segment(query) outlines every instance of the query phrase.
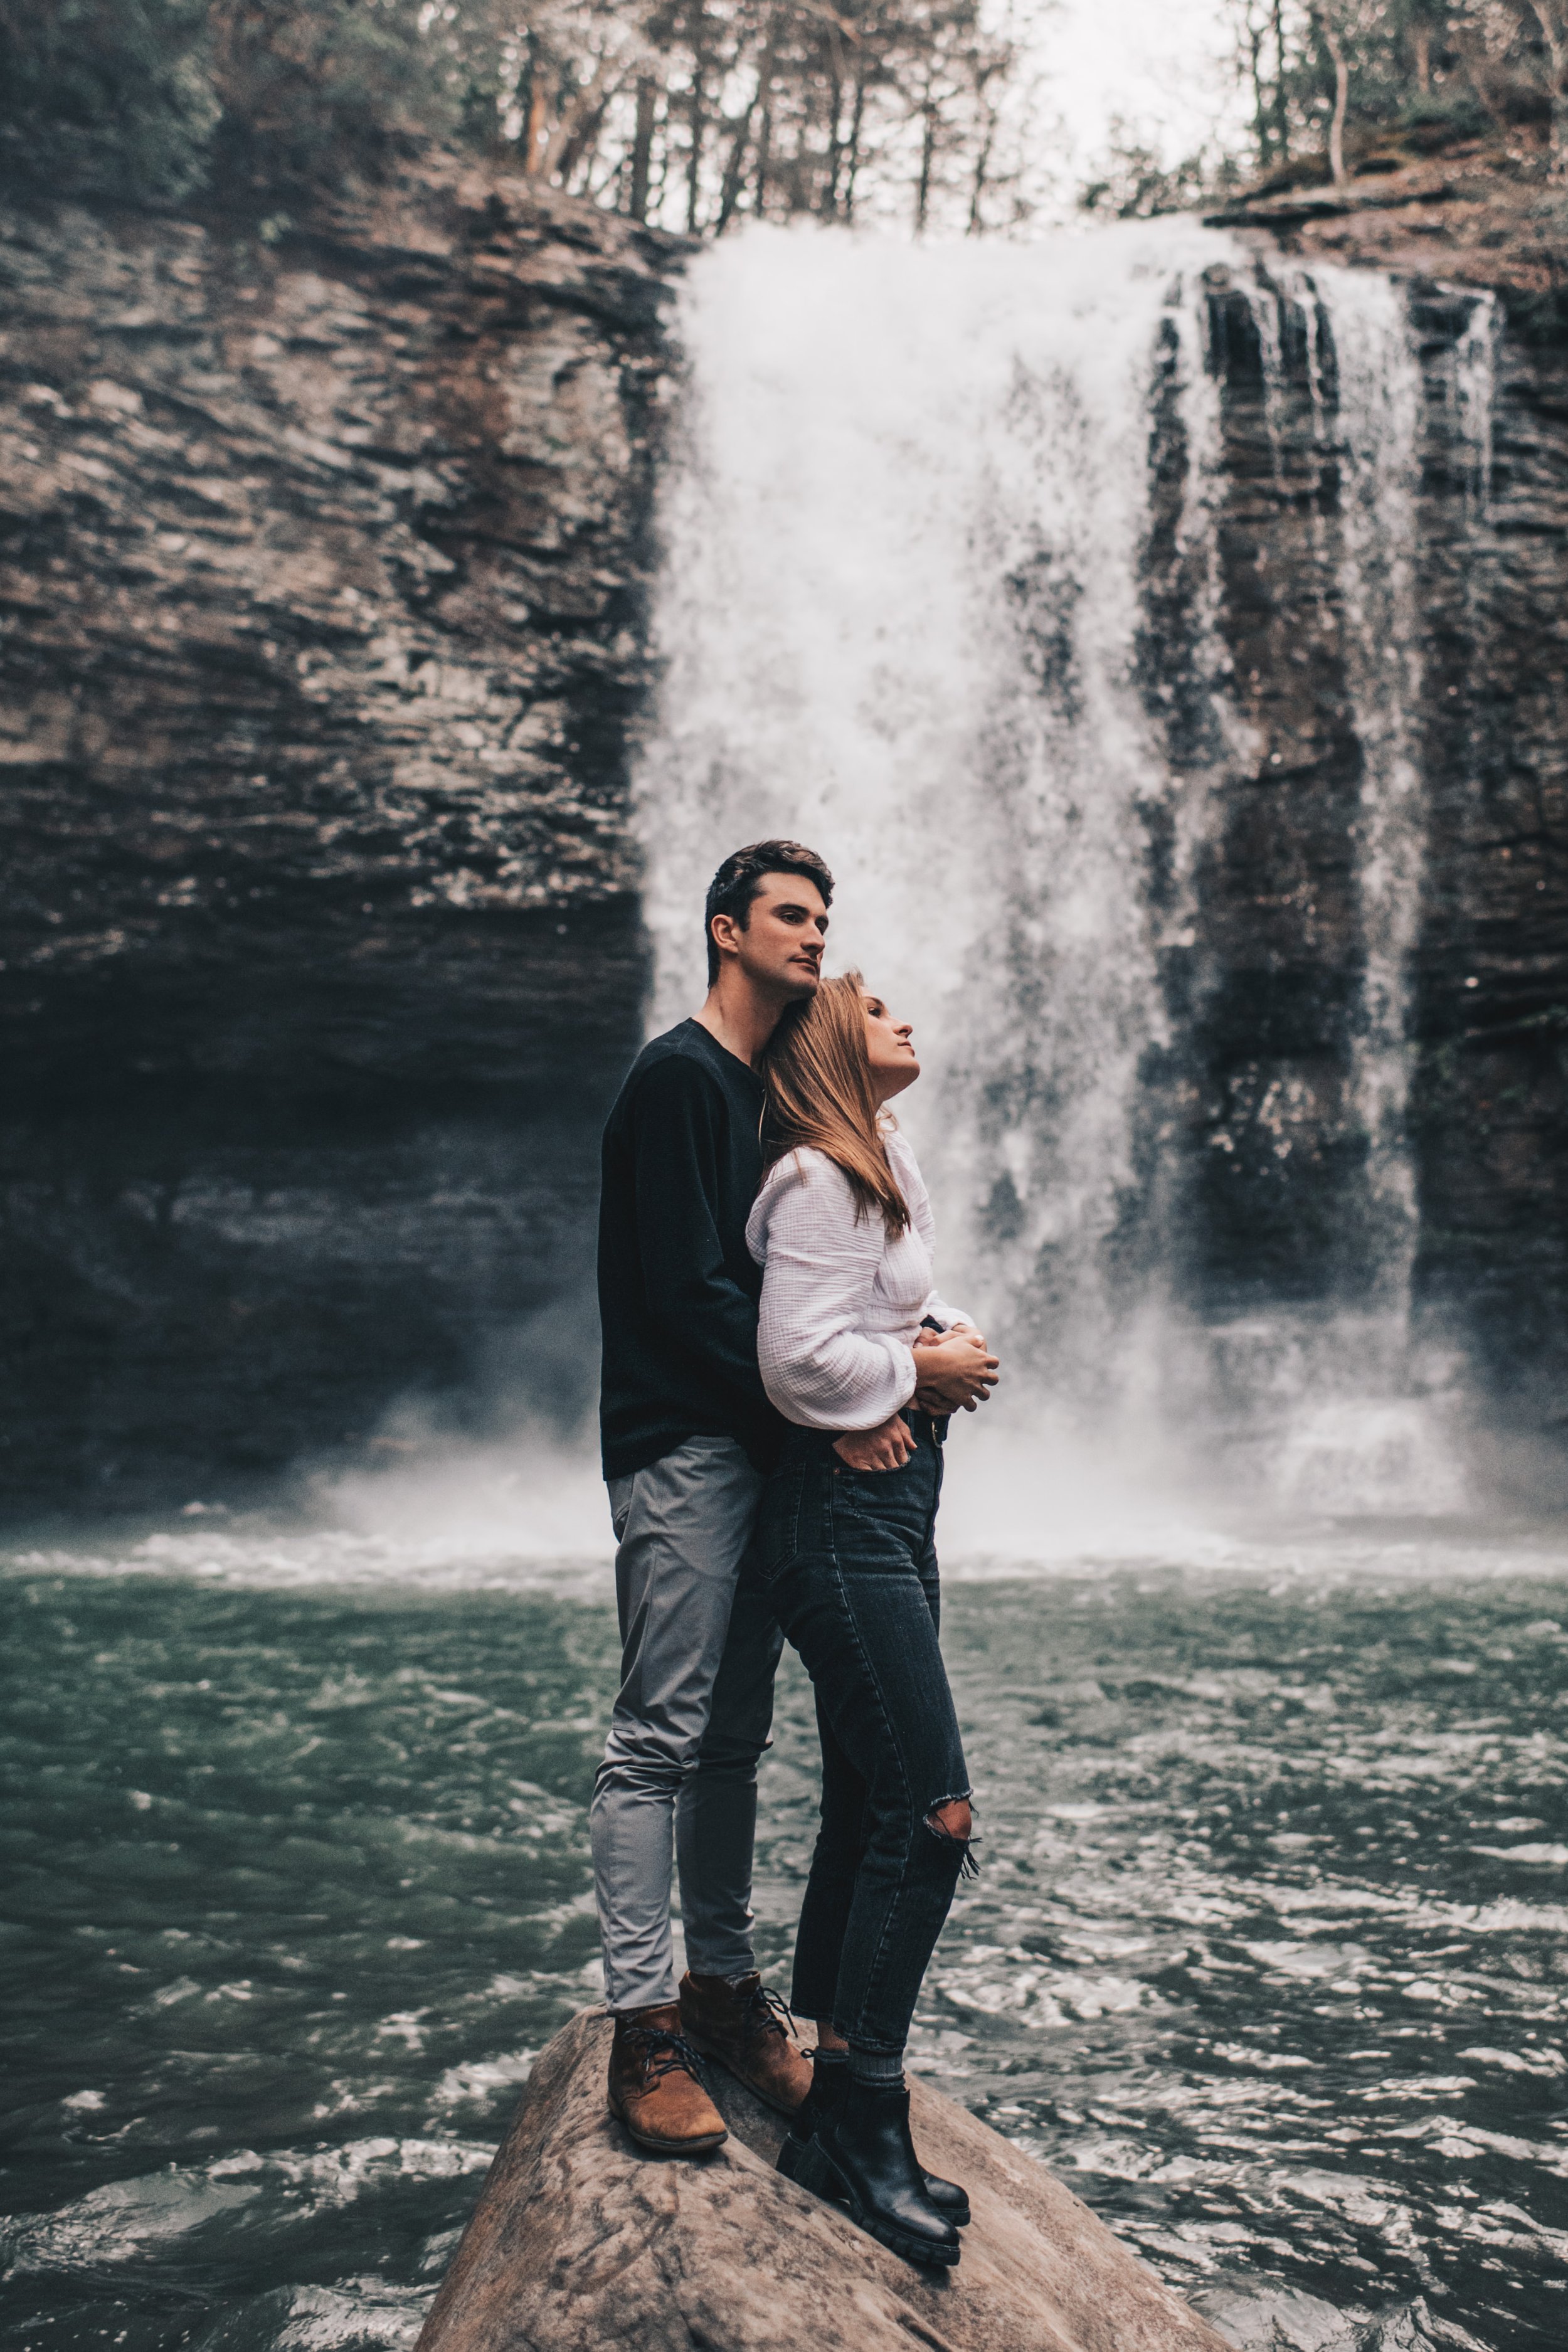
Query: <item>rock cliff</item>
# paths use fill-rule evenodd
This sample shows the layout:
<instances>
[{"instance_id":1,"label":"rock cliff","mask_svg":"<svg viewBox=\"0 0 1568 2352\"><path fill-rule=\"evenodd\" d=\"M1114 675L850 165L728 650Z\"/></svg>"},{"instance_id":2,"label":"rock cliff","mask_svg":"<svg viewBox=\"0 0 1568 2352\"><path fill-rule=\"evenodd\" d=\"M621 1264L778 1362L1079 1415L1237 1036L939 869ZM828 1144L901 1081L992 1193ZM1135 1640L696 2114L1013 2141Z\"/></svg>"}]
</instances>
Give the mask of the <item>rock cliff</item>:
<instances>
[{"instance_id":1,"label":"rock cliff","mask_svg":"<svg viewBox=\"0 0 1568 2352\"><path fill-rule=\"evenodd\" d=\"M1491 292L1500 298L1516 331L1535 343L1561 339L1568 329L1568 198L1547 176L1544 148L1530 131L1489 129L1477 136L1457 135L1450 126L1429 124L1415 131L1388 132L1365 143L1343 185L1331 184L1324 158L1310 156L1239 193L1211 218L1215 226L1258 233L1267 249Z\"/></svg>"},{"instance_id":2,"label":"rock cliff","mask_svg":"<svg viewBox=\"0 0 1568 2352\"><path fill-rule=\"evenodd\" d=\"M640 693L651 443L666 364L658 325L675 242L439 156L409 178L312 220L179 219L37 206L0 219L0 660L4 665L0 987L6 1223L5 1454L13 1501L132 1502L226 1486L369 1429L389 1394L458 1379L532 1308L584 1278L599 1112L637 1032L643 961L626 806L626 726Z\"/></svg>"},{"instance_id":3,"label":"rock cliff","mask_svg":"<svg viewBox=\"0 0 1568 2352\"><path fill-rule=\"evenodd\" d=\"M1411 578L1421 688L1414 758L1426 825L1412 1016L1418 1055L1410 1114L1420 1226L1415 1290L1437 1328L1467 1344L1514 1433L1560 1431L1568 1360L1568 202L1491 137L1427 155L1392 144L1345 187L1289 187L1243 197L1214 218L1253 244L1265 265L1328 263L1388 270L1404 288L1423 374ZM1212 299L1226 443L1224 628L1273 769L1233 812L1214 920L1226 982L1215 993L1208 1043L1214 1100L1254 1106L1267 1092L1276 1056L1303 1079L1310 1182L1286 1186L1262 1166L1277 1139L1244 1114L1234 1141L1259 1163L1252 1204L1239 1221L1211 1201L1201 1245L1220 1285L1296 1252L1306 1219L1333 1236L1339 1126L1313 1081L1335 1021L1330 989L1289 985L1312 962L1343 908L1346 791L1360 756L1346 732L1346 622L1331 574L1338 458L1317 420L1305 346L1290 360L1289 415L1264 418L1254 330L1222 286ZM1488 404L1480 444L1466 397Z\"/></svg>"}]
</instances>

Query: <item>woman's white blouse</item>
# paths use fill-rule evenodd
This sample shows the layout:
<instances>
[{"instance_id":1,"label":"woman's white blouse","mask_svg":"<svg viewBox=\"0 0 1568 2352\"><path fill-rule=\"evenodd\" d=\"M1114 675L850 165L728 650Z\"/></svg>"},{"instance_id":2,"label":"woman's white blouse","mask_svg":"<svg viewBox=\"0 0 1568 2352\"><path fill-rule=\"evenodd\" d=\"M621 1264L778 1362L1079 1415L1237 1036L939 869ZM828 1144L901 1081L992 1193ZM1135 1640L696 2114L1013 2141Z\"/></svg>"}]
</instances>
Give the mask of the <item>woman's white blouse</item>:
<instances>
[{"instance_id":1,"label":"woman's white blouse","mask_svg":"<svg viewBox=\"0 0 1568 2352\"><path fill-rule=\"evenodd\" d=\"M857 1213L857 1196L839 1167L816 1150L803 1147L769 1170L748 1221L746 1238L752 1257L764 1268L757 1339L764 1389L776 1408L796 1425L843 1432L876 1427L910 1400L918 1381L912 1342L928 1316L945 1328L969 1319L942 1302L933 1288L934 1227L930 1202L913 1152L897 1129L886 1135L889 1163L910 1212L910 1226L889 1241L879 1211Z\"/></svg>"}]
</instances>

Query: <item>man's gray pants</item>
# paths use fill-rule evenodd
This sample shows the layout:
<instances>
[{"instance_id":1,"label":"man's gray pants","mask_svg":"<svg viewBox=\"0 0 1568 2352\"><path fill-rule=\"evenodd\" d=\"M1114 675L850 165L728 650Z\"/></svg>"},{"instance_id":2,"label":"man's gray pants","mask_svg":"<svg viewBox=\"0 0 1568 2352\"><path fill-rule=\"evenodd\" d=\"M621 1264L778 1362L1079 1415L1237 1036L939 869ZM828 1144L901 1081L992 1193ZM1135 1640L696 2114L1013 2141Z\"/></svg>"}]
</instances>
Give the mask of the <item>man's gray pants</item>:
<instances>
[{"instance_id":1,"label":"man's gray pants","mask_svg":"<svg viewBox=\"0 0 1568 2352\"><path fill-rule=\"evenodd\" d=\"M669 1915L673 1834L689 1968L700 1974L735 1978L752 1969L751 1890L758 1760L770 1738L773 1682L784 1638L766 1601L738 1581L741 1561L751 1538L763 1481L736 1442L700 1436L608 1489L617 1544L616 1587L622 1646L622 1679L589 1816L608 2008L619 2011L671 2002L678 1997Z\"/></svg>"}]
</instances>

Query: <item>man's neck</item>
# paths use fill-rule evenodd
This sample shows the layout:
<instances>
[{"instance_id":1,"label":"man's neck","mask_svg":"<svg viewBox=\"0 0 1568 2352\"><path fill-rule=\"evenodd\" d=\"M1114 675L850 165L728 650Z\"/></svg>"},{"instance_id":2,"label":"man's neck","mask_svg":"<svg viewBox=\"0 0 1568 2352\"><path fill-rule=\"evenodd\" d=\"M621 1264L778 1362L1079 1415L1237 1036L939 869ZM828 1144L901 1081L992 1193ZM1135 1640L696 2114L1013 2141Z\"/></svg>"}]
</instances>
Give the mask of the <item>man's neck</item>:
<instances>
[{"instance_id":1,"label":"man's neck","mask_svg":"<svg viewBox=\"0 0 1568 2352\"><path fill-rule=\"evenodd\" d=\"M692 1016L725 1050L749 1066L754 1067L773 1033L784 1006L772 996L763 997L747 982L726 984L727 976L723 972L712 986L702 1007Z\"/></svg>"}]
</instances>

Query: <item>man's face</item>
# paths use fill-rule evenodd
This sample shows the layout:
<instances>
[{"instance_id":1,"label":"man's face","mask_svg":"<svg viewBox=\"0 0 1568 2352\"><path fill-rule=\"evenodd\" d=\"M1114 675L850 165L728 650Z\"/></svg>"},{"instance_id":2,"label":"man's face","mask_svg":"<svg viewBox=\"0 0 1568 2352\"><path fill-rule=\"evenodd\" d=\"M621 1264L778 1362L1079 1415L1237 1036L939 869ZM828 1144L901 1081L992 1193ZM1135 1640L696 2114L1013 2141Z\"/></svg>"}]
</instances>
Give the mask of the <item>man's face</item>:
<instances>
[{"instance_id":1,"label":"man's face","mask_svg":"<svg viewBox=\"0 0 1568 2352\"><path fill-rule=\"evenodd\" d=\"M730 917L714 918L714 937L721 950L732 949L741 968L754 983L790 998L813 995L817 988L829 913L816 886L805 877L789 873L764 876L748 910L748 921L743 929Z\"/></svg>"}]
</instances>

